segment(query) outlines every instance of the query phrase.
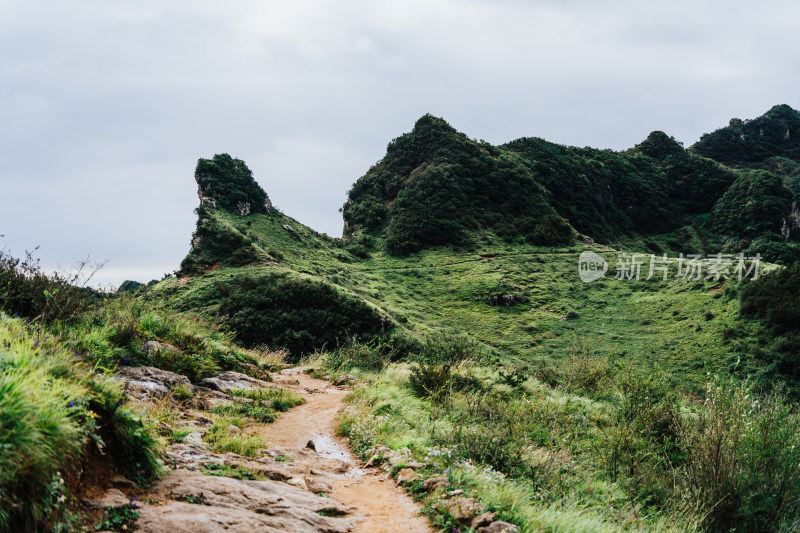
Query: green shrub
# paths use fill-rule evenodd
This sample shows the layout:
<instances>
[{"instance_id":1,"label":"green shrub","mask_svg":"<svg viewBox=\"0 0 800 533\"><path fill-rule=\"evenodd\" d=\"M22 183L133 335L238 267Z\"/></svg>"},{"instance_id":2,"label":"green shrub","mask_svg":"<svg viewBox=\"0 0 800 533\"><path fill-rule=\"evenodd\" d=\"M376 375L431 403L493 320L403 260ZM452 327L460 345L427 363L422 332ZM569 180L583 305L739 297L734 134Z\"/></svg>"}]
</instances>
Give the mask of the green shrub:
<instances>
[{"instance_id":1,"label":"green shrub","mask_svg":"<svg viewBox=\"0 0 800 533\"><path fill-rule=\"evenodd\" d=\"M775 334L779 334L792 330L800 329L800 263L788 268L767 273L763 275L757 280L749 282L741 292L741 312L746 315L761 317Z\"/></svg>"},{"instance_id":2,"label":"green shrub","mask_svg":"<svg viewBox=\"0 0 800 533\"><path fill-rule=\"evenodd\" d=\"M411 365L411 372L409 376L409 385L413 393L420 398L428 398L435 404L442 404L448 395L452 380L452 371L451 366L447 365L416 363Z\"/></svg>"},{"instance_id":3,"label":"green shrub","mask_svg":"<svg viewBox=\"0 0 800 533\"><path fill-rule=\"evenodd\" d=\"M305 399L301 396L287 389L281 388L241 388L237 389L233 389L228 393L232 396L250 399L257 402L266 401L271 402L275 409L282 412L299 405L305 404Z\"/></svg>"},{"instance_id":4,"label":"green shrub","mask_svg":"<svg viewBox=\"0 0 800 533\"><path fill-rule=\"evenodd\" d=\"M447 365L451 367L456 367L465 362L477 359L480 355L481 351L480 346L467 336L457 332L446 332L427 337L422 348L415 358L417 361L429 364Z\"/></svg>"},{"instance_id":5,"label":"green shrub","mask_svg":"<svg viewBox=\"0 0 800 533\"><path fill-rule=\"evenodd\" d=\"M69 333L78 352L84 353L100 366L111 369L119 365L144 365L157 367L183 375L194 381L219 373L222 369L248 372L249 365L256 363L255 359L234 346L230 335L220 331L197 316L182 314L159 308L154 304L126 294L109 300L90 313L85 314L80 322ZM157 340L167 345L160 348L146 344L151 340Z\"/></svg>"},{"instance_id":6,"label":"green shrub","mask_svg":"<svg viewBox=\"0 0 800 533\"><path fill-rule=\"evenodd\" d=\"M678 422L677 399L667 381L662 376L638 374L628 370L619 381L620 397L616 405L612 423L604 430L605 442L608 448L603 456L607 459L609 471L612 480L622 479L636 500L664 506L672 497L673 479L670 471L684 460L678 436Z\"/></svg>"},{"instance_id":7,"label":"green shrub","mask_svg":"<svg viewBox=\"0 0 800 533\"><path fill-rule=\"evenodd\" d=\"M227 316L227 323L236 333L236 339L248 346L266 345L289 349L291 361L296 362L302 355L309 354L326 346L335 346L352 336L360 340L369 340L381 334L389 326L374 308L352 296L341 293L334 287L326 283L309 279L298 279L283 275L269 275L258 278L244 278L238 281L234 292L220 304L220 314Z\"/></svg>"},{"instance_id":8,"label":"green shrub","mask_svg":"<svg viewBox=\"0 0 800 533\"><path fill-rule=\"evenodd\" d=\"M578 392L592 396L597 395L607 395L613 381L614 369L609 366L609 362L607 357L590 354L580 339L576 337L566 356L554 364L547 365L541 360L536 371L536 377L543 382L554 387L560 385L571 391Z\"/></svg>"},{"instance_id":9,"label":"green shrub","mask_svg":"<svg viewBox=\"0 0 800 533\"><path fill-rule=\"evenodd\" d=\"M357 338L353 337L334 350L326 354L325 366L334 371L348 371L354 368L375 372L381 371L391 361L391 348L386 344L376 341L367 343L359 342Z\"/></svg>"},{"instance_id":10,"label":"green shrub","mask_svg":"<svg viewBox=\"0 0 800 533\"><path fill-rule=\"evenodd\" d=\"M95 527L96 530L119 531L126 531L139 518L140 514L133 505L125 505L127 506L117 508L113 507L107 507L104 511L103 518L99 524Z\"/></svg>"},{"instance_id":11,"label":"green shrub","mask_svg":"<svg viewBox=\"0 0 800 533\"><path fill-rule=\"evenodd\" d=\"M103 298L100 294L85 286L93 274L91 266L85 262L80 264L75 272L71 274L55 273L49 276L40 270L39 261L28 251L24 260L11 256L0 250L0 310L12 315L22 316L30 320L40 320L47 323L73 320L89 307L94 302Z\"/></svg>"},{"instance_id":12,"label":"green shrub","mask_svg":"<svg viewBox=\"0 0 800 533\"><path fill-rule=\"evenodd\" d=\"M709 382L705 401L699 409L695 420L684 418L679 428L686 456L683 469L687 502L698 502L708 531L766 532L790 530L800 517L800 417L780 392L758 397L750 384L731 381Z\"/></svg>"},{"instance_id":13,"label":"green shrub","mask_svg":"<svg viewBox=\"0 0 800 533\"><path fill-rule=\"evenodd\" d=\"M368 259L371 255L370 251L373 246L372 238L364 232L357 232L350 235L348 239L347 238L346 250L356 257L363 259Z\"/></svg>"},{"instance_id":14,"label":"green shrub","mask_svg":"<svg viewBox=\"0 0 800 533\"><path fill-rule=\"evenodd\" d=\"M140 484L144 485L158 472L160 455L159 451L160 445L154 429L139 416L124 408L118 408L113 410L111 421L113 434L108 445L114 447L118 462L123 474Z\"/></svg>"},{"instance_id":15,"label":"green shrub","mask_svg":"<svg viewBox=\"0 0 800 533\"><path fill-rule=\"evenodd\" d=\"M445 434L436 436L438 442L452 449L456 455L482 465L489 465L493 468L506 474L536 479L536 473L532 465L528 460L526 452L531 443L528 433L536 424L529 409L525 404L500 396L489 395L482 398L471 413L460 411L451 413L452 430Z\"/></svg>"},{"instance_id":16,"label":"green shrub","mask_svg":"<svg viewBox=\"0 0 800 533\"><path fill-rule=\"evenodd\" d=\"M111 462L124 474L140 482L148 481L157 472L160 445L152 429L122 406L124 397L119 384L110 378L93 374L88 366L78 361L75 355L63 342L38 331L32 331L19 321L0 315L0 531L32 531L42 529L44 523L58 522L64 509L59 506L65 495L59 472L79 460L85 446L96 446L103 449Z\"/></svg>"},{"instance_id":17,"label":"green shrub","mask_svg":"<svg viewBox=\"0 0 800 533\"><path fill-rule=\"evenodd\" d=\"M433 403L438 405L451 400L454 389L454 370L460 365L475 358L479 355L479 347L466 336L455 333L444 333L428 337L421 351L415 356L416 362L412 364L409 379L409 385L416 396L423 398L429 398Z\"/></svg>"},{"instance_id":18,"label":"green shrub","mask_svg":"<svg viewBox=\"0 0 800 533\"><path fill-rule=\"evenodd\" d=\"M203 438L212 445L212 450L219 453L231 452L240 455L248 457L256 457L267 446L261 437L257 435L246 435L240 432L229 431L228 427L232 425L240 428L244 425L240 419L231 419L223 418L215 421Z\"/></svg>"},{"instance_id":19,"label":"green shrub","mask_svg":"<svg viewBox=\"0 0 800 533\"><path fill-rule=\"evenodd\" d=\"M193 432L193 428L187 427L182 428L173 428L170 433L170 439L177 443L181 443Z\"/></svg>"},{"instance_id":20,"label":"green shrub","mask_svg":"<svg viewBox=\"0 0 800 533\"><path fill-rule=\"evenodd\" d=\"M172 396L176 401L181 402L185 401L192 398L194 394L191 390L182 385L178 385L170 390Z\"/></svg>"}]
</instances>

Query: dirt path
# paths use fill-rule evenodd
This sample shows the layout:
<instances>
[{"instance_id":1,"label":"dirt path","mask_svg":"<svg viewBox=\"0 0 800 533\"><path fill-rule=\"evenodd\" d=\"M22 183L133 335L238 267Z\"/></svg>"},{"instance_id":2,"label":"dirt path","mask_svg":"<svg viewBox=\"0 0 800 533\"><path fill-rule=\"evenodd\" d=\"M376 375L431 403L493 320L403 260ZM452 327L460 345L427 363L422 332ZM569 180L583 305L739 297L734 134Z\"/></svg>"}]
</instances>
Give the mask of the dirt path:
<instances>
[{"instance_id":1,"label":"dirt path","mask_svg":"<svg viewBox=\"0 0 800 533\"><path fill-rule=\"evenodd\" d=\"M336 428L346 392L331 386L328 382L312 378L296 368L287 370L275 379L276 384L293 390L306 398L307 402L284 413L273 423L262 427L259 432L267 441L268 445L282 448L290 454L304 449L309 440L314 442L317 453L326 458L343 460L351 465L347 473L333 479L333 499L343 504L356 507L355 514L361 519L353 533L434 532L426 518L419 513L419 508L407 494L402 491L389 476L379 469L364 469L362 464L350 451L345 441L336 435Z\"/></svg>"}]
</instances>

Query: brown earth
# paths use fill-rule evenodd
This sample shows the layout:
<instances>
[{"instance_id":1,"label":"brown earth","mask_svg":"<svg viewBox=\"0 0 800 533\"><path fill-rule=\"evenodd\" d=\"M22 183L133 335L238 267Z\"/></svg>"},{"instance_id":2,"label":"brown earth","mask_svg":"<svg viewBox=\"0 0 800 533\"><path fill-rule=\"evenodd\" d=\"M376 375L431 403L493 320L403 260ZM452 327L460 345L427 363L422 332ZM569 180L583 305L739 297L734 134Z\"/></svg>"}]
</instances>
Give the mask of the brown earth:
<instances>
[{"instance_id":1,"label":"brown earth","mask_svg":"<svg viewBox=\"0 0 800 533\"><path fill-rule=\"evenodd\" d=\"M270 445L276 445L288 450L304 449L309 440L313 441L317 452L323 456L342 460L353 465L349 473L333 480L332 498L343 504L353 506L356 510L354 514L363 519L354 529L354 533L376 533L413 532L430 533L434 531L425 517L420 514L418 505L385 473L378 469L365 469L362 462L353 456L344 440L336 435L336 428L346 392L333 386L328 382L312 378L300 369L288 369L275 378L275 382L304 396L308 402L282 414L275 423L262 427L260 432Z\"/></svg>"},{"instance_id":2,"label":"brown earth","mask_svg":"<svg viewBox=\"0 0 800 533\"><path fill-rule=\"evenodd\" d=\"M104 493L82 501L92 509L136 505L140 513L134 528L143 533L170 531L177 533L247 533L251 531L307 533L367 533L410 532L433 533L433 529L410 497L381 468L366 468L336 431L347 391L310 376L303 368L289 368L275 375L273 384L234 372L227 372L188 386L194 393L190 400L178 404L165 395L171 385L186 378L169 372L149 367L137 367L122 373L131 401L142 406L160 405L171 413L168 424L161 422L163 434L168 435L176 428L187 428L189 432L182 442L175 442L166 449L167 464L172 471L153 484L148 493L141 493L129 482L116 485L103 483ZM292 390L305 398L306 402L283 413L271 424L253 423L242 429L230 425L228 431L261 435L268 446L258 457L249 458L211 450L204 436L212 422L209 411L218 405L244 401L226 394L233 387L271 387L276 385ZM234 479L218 475L227 467L251 472L255 479Z\"/></svg>"}]
</instances>

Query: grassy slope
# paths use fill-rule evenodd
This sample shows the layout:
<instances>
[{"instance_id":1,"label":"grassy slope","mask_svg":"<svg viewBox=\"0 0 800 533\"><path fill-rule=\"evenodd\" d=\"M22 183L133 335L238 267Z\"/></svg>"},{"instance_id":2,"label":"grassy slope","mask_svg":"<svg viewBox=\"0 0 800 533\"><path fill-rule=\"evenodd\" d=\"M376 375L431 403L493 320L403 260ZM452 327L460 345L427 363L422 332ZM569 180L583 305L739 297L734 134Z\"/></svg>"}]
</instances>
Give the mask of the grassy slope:
<instances>
[{"instance_id":1,"label":"grassy slope","mask_svg":"<svg viewBox=\"0 0 800 533\"><path fill-rule=\"evenodd\" d=\"M703 397L710 374L745 376L769 371L767 363L753 356L764 333L758 323L740 318L739 287L736 281L620 281L610 277L587 285L576 275L579 252L590 249L605 256L613 272L618 252L592 244L577 244L565 249L508 244L490 234L480 236L476 251L467 253L439 247L400 259L375 250L368 259L358 259L346 251L346 243L321 236L282 214L241 217L217 210L213 215L223 223L248 234L257 247L278 260L237 268L216 268L196 277L164 280L151 293L175 308L215 314L220 286L241 277L276 272L322 280L359 297L393 317L398 327L421 339L433 332L456 329L482 344L485 357L464 372L481 382L481 392L458 392L448 409L415 397L409 387L409 369L403 363L378 374L343 367L365 379L344 416L341 429L360 453L379 443L398 450L408 447L415 458L423 461L437 446L452 447L477 462L447 460L433 469L446 472L452 483L527 531L692 531L701 513L691 505L682 509L664 493L671 471L648 442L635 435L624 414L629 383L642 384L642 376L667 379L666 389L680 394L679 410L694 420L694 399ZM489 305L493 295L522 294L526 299L508 307ZM447 514L433 510L435 495L425 500L437 525L451 527ZM617 474L617 453L622 453L631 474Z\"/></svg>"},{"instance_id":2,"label":"grassy slope","mask_svg":"<svg viewBox=\"0 0 800 533\"><path fill-rule=\"evenodd\" d=\"M249 274L279 271L326 280L346 292L355 294L391 315L400 327L419 337L436 330L451 329L461 330L486 346L503 363L534 363L534 369L553 364L577 351L614 363L660 366L693 391L703 383L706 371L725 372L743 355L742 343L749 344L758 332L757 324L740 320L734 283L669 281L619 281L612 277L586 285L577 277L577 257L584 248L604 253L613 271L617 255L609 248L582 244L567 248L551 248L506 244L487 235L476 253L455 252L446 248L429 250L400 259L378 251L366 260L353 257L337 241L321 236L286 215L251 215L243 218L217 210L213 215L248 235L269 255L281 254L281 262L267 262L242 268L220 268L190 279L167 280L156 286L156 294L166 297L172 306L215 312L215 284ZM527 300L508 307L488 305L492 295L523 294ZM723 330L734 330L741 341L723 343ZM749 372L759 372L759 362L744 360L739 365ZM282 228L285 223L293 227L294 233Z\"/></svg>"}]
</instances>

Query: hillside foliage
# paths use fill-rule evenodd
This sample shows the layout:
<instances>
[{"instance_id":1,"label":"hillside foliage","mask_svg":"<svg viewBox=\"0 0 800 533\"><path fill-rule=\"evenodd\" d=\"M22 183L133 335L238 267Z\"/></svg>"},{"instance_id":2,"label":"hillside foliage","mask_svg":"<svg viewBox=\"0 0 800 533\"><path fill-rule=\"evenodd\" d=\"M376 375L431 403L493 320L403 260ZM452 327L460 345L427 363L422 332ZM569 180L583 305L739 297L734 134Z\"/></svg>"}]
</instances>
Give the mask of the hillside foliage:
<instances>
[{"instance_id":1,"label":"hillside foliage","mask_svg":"<svg viewBox=\"0 0 800 533\"><path fill-rule=\"evenodd\" d=\"M200 196L210 198L216 201L217 207L236 212L241 204L249 204L251 212L267 213L266 207L267 195L254 179L251 171L243 161L224 153L215 155L212 159L199 159L195 172L195 176Z\"/></svg>"},{"instance_id":2,"label":"hillside foliage","mask_svg":"<svg viewBox=\"0 0 800 533\"><path fill-rule=\"evenodd\" d=\"M258 277L244 277L238 280L231 289L222 289L231 293L223 298L219 310L235 333L238 341L247 346L265 346L288 349L293 360L326 346L333 347L351 338L368 340L391 328L391 324L385 322L376 310L358 299L341 293L329 284L307 279L297 279L281 275Z\"/></svg>"},{"instance_id":3,"label":"hillside foliage","mask_svg":"<svg viewBox=\"0 0 800 533\"><path fill-rule=\"evenodd\" d=\"M735 176L712 162L685 152L677 142L660 132L654 132L638 147L627 152L561 146L536 138L523 138L503 146L519 154L544 186L552 193L553 203L557 211L581 232L603 242L614 241L629 235L649 235L669 232L687 224L690 216L708 212L716 200L734 180Z\"/></svg>"},{"instance_id":4,"label":"hillside foliage","mask_svg":"<svg viewBox=\"0 0 800 533\"><path fill-rule=\"evenodd\" d=\"M800 112L784 104L775 106L762 116L749 120L731 119L730 124L711 133L703 135L699 141L690 148L696 153L731 166L763 169L779 173L796 175L798 170L797 163L800 159Z\"/></svg>"},{"instance_id":5,"label":"hillside foliage","mask_svg":"<svg viewBox=\"0 0 800 533\"><path fill-rule=\"evenodd\" d=\"M734 235L752 238L766 233L779 234L783 225L792 221L789 217L792 208L793 196L790 190L784 186L783 181L780 177L765 171L755 170L742 173L714 206L713 213L714 225L719 232L726 235Z\"/></svg>"},{"instance_id":6,"label":"hillside foliage","mask_svg":"<svg viewBox=\"0 0 800 533\"><path fill-rule=\"evenodd\" d=\"M427 247L446 244L468 245L475 230L488 229L509 240L518 237L529 243L546 245L569 243L572 238L572 231L568 223L554 211L548 202L546 191L517 157L487 143L470 140L441 119L427 115L417 121L412 132L393 140L388 146L386 156L352 187L343 210L347 233L361 228L371 233L385 235L386 248L392 253L400 255L416 252Z\"/></svg>"}]
</instances>

